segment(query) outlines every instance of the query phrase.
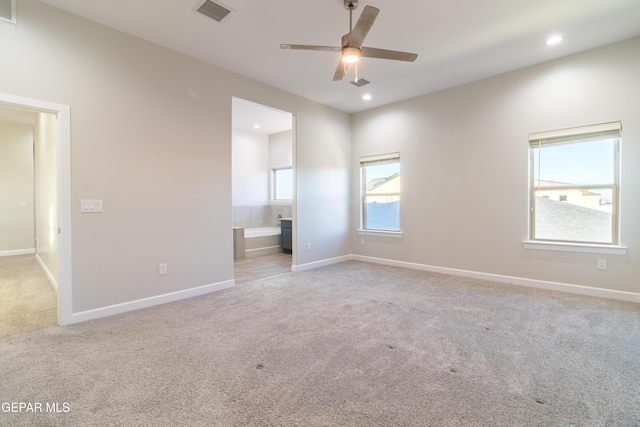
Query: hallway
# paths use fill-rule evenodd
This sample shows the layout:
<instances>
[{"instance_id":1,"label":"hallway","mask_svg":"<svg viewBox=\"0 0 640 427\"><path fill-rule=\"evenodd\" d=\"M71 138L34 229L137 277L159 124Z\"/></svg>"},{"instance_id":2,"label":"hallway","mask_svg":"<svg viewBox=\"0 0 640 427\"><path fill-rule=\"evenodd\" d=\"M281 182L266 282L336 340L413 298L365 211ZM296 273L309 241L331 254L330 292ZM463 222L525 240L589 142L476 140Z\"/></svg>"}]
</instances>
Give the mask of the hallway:
<instances>
[{"instance_id":1,"label":"hallway","mask_svg":"<svg viewBox=\"0 0 640 427\"><path fill-rule=\"evenodd\" d=\"M17 255L19 256L0 257L0 337L22 333L57 325L57 297L55 291L42 270L34 255Z\"/></svg>"}]
</instances>

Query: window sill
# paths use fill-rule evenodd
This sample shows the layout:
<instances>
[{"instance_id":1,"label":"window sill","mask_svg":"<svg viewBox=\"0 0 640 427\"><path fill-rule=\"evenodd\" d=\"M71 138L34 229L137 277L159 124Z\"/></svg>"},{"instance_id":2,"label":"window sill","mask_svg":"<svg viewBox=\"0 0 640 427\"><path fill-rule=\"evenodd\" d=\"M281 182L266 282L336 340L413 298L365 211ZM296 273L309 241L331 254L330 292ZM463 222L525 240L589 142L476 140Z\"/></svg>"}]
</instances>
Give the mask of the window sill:
<instances>
[{"instance_id":1,"label":"window sill","mask_svg":"<svg viewBox=\"0 0 640 427\"><path fill-rule=\"evenodd\" d=\"M356 231L359 236L379 236L397 238L402 238L403 236L403 232L401 231L394 231L372 230L366 230L360 229Z\"/></svg>"},{"instance_id":2,"label":"window sill","mask_svg":"<svg viewBox=\"0 0 640 427\"><path fill-rule=\"evenodd\" d=\"M611 255L626 255L627 247L622 246L590 244L566 243L553 242L533 241L523 241L523 247L526 249L569 252L584 253L606 254Z\"/></svg>"}]
</instances>

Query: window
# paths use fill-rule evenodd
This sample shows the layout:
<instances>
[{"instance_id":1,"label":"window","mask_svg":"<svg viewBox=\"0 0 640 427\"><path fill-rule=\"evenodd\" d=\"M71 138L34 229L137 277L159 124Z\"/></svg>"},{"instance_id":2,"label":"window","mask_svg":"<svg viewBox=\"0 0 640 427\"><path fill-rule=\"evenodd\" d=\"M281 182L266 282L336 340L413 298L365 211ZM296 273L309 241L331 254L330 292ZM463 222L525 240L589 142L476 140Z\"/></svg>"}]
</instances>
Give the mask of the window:
<instances>
[{"instance_id":1,"label":"window","mask_svg":"<svg viewBox=\"0 0 640 427\"><path fill-rule=\"evenodd\" d=\"M569 129L531 134L529 137L531 174L530 181L530 230L531 240L592 244L618 245L619 167L619 149L621 133L621 122L616 122Z\"/></svg>"},{"instance_id":2,"label":"window","mask_svg":"<svg viewBox=\"0 0 640 427\"><path fill-rule=\"evenodd\" d=\"M273 178L272 185L273 190L272 193L274 201L291 201L293 192L293 182L292 167L287 167L289 168L273 169L272 180Z\"/></svg>"},{"instance_id":3,"label":"window","mask_svg":"<svg viewBox=\"0 0 640 427\"><path fill-rule=\"evenodd\" d=\"M400 231L400 157L398 153L361 158L360 164L361 168L362 200L362 229L380 231Z\"/></svg>"},{"instance_id":4,"label":"window","mask_svg":"<svg viewBox=\"0 0 640 427\"><path fill-rule=\"evenodd\" d=\"M16 0L0 0L0 20L2 20L15 24L17 23L16 12Z\"/></svg>"},{"instance_id":5,"label":"window","mask_svg":"<svg viewBox=\"0 0 640 427\"><path fill-rule=\"evenodd\" d=\"M273 169L273 191L272 193L274 201L291 201L293 192L293 182L292 167L287 168Z\"/></svg>"}]
</instances>

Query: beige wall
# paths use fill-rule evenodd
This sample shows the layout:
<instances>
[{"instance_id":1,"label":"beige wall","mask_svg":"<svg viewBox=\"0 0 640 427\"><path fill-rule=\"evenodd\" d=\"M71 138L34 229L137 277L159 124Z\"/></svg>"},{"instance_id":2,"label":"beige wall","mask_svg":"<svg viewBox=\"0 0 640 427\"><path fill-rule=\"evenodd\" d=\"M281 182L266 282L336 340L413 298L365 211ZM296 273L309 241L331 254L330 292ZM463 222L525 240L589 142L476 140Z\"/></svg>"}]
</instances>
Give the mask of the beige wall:
<instances>
[{"instance_id":1,"label":"beige wall","mask_svg":"<svg viewBox=\"0 0 640 427\"><path fill-rule=\"evenodd\" d=\"M357 195L359 184L357 161L359 157L397 151L401 153L402 192L401 211L402 239L367 237L363 246L352 237L352 246L357 254L426 265L624 291L640 292L640 157L640 118L637 101L640 97L640 37L558 60L354 115L351 173L352 207L352 228L357 228L359 211ZM619 120L623 126L621 178L621 244L630 247L626 255L609 255L526 250L521 243L528 238L528 133L573 127ZM598 257L608 260L606 272L595 269Z\"/></svg>"},{"instance_id":2,"label":"beige wall","mask_svg":"<svg viewBox=\"0 0 640 427\"><path fill-rule=\"evenodd\" d=\"M57 137L56 118L53 114L39 113L34 128L35 189L36 204L36 238L37 244L36 251L38 256L49 273L49 277L54 281L54 285L57 286L58 280L58 229L57 182Z\"/></svg>"},{"instance_id":3,"label":"beige wall","mask_svg":"<svg viewBox=\"0 0 640 427\"><path fill-rule=\"evenodd\" d=\"M232 280L233 276L231 199L231 108L233 96L297 114L298 193L310 194L330 181L343 191L316 193L298 213L296 237L314 242L314 249L296 258L300 264L348 254L348 171L350 156L350 119L348 115L105 27L32 0L20 0L18 25L4 28L0 43L0 92L71 106L71 178L73 313L81 312ZM103 213L80 214L80 199L103 199ZM168 275L158 276L158 263L168 263Z\"/></svg>"},{"instance_id":4,"label":"beige wall","mask_svg":"<svg viewBox=\"0 0 640 427\"><path fill-rule=\"evenodd\" d=\"M34 250L34 182L33 159L33 127L25 124L0 121L0 254L14 254L18 251Z\"/></svg>"}]
</instances>

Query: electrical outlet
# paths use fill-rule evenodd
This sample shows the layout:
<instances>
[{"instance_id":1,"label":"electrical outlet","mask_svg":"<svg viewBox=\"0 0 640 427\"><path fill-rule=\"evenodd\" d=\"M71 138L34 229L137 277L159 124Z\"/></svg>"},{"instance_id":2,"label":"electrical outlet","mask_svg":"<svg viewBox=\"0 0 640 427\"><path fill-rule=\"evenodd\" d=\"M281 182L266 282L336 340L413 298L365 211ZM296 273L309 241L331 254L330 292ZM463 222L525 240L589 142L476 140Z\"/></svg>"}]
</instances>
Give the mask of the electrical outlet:
<instances>
[{"instance_id":1,"label":"electrical outlet","mask_svg":"<svg viewBox=\"0 0 640 427\"><path fill-rule=\"evenodd\" d=\"M307 242L307 246L306 247L307 251L310 251L311 249L311 243L309 242Z\"/></svg>"},{"instance_id":2,"label":"electrical outlet","mask_svg":"<svg viewBox=\"0 0 640 427\"><path fill-rule=\"evenodd\" d=\"M365 244L365 239L363 238L360 239L360 244L363 245Z\"/></svg>"},{"instance_id":3,"label":"electrical outlet","mask_svg":"<svg viewBox=\"0 0 640 427\"><path fill-rule=\"evenodd\" d=\"M607 268L607 266L606 259L598 259L597 262L597 269L600 270L606 270Z\"/></svg>"},{"instance_id":4,"label":"electrical outlet","mask_svg":"<svg viewBox=\"0 0 640 427\"><path fill-rule=\"evenodd\" d=\"M166 275L167 273L167 265L166 263L163 263L159 264L158 274L161 275Z\"/></svg>"}]
</instances>

